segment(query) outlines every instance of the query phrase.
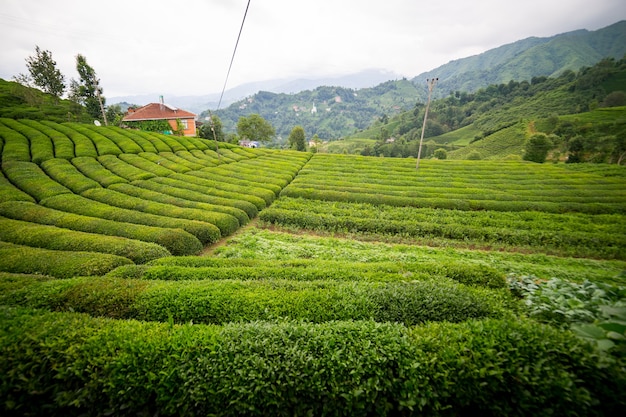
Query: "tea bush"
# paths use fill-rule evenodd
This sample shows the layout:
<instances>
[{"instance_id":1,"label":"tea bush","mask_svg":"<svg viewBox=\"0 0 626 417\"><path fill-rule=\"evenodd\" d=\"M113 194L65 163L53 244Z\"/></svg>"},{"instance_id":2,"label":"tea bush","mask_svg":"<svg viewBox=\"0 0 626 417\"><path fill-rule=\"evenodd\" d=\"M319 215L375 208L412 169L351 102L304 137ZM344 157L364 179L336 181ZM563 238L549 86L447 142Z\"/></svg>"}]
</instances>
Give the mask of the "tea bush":
<instances>
[{"instance_id":1,"label":"tea bush","mask_svg":"<svg viewBox=\"0 0 626 417\"><path fill-rule=\"evenodd\" d=\"M203 222L140 212L134 210L124 209L116 207L73 194L65 195L48 198L40 202L41 205L61 211L126 223L131 223L166 228L178 228L184 230L193 235L204 244L215 241L220 238L220 231L215 225Z\"/></svg>"},{"instance_id":2,"label":"tea bush","mask_svg":"<svg viewBox=\"0 0 626 417\"><path fill-rule=\"evenodd\" d=\"M132 264L132 261L124 257L110 254L90 252L51 250L0 242L0 271L21 274L34 274L45 275L60 278L69 278L77 276L103 275L123 265Z\"/></svg>"},{"instance_id":3,"label":"tea bush","mask_svg":"<svg viewBox=\"0 0 626 417\"><path fill-rule=\"evenodd\" d=\"M166 248L174 256L199 254L203 247L201 243L196 237L181 229L161 228L150 226L127 223L69 213L26 202L10 202L8 203L0 203L0 216L34 223L45 224L67 229L111 236L115 236L155 243Z\"/></svg>"},{"instance_id":4,"label":"tea bush","mask_svg":"<svg viewBox=\"0 0 626 417\"><path fill-rule=\"evenodd\" d=\"M617 416L625 404L626 376L619 365L604 362L591 347L571 334L529 321L491 320L457 323L434 323L410 329L398 324L363 321L332 322L321 324L285 321L230 324L223 326L183 325L104 320L73 313L47 313L35 310L0 307L0 395L4 400L0 405L4 415L30 415L45 410L48 415L175 415L179 416L326 415L339 416L396 415L491 415L498 416L561 415Z\"/></svg>"},{"instance_id":5,"label":"tea bush","mask_svg":"<svg viewBox=\"0 0 626 417\"><path fill-rule=\"evenodd\" d=\"M209 212L202 210L175 206L152 201L147 201L141 198L131 196L113 189L122 189L133 186L123 184L118 184L105 189L94 189L86 190L82 195L85 197L113 206L134 211L147 213L157 215L199 221L213 225L216 237L212 240L217 240L221 235L225 236L235 231L239 225L237 219L227 214L221 213Z\"/></svg>"},{"instance_id":6,"label":"tea bush","mask_svg":"<svg viewBox=\"0 0 626 417\"><path fill-rule=\"evenodd\" d=\"M92 277L67 280L57 283L25 282L17 293L5 288L0 299L4 305L19 304L22 299L27 300L25 306L40 307L123 318L135 318L141 320L183 323L188 322L211 324L273 319L281 317L318 323L337 320L372 320L382 322L398 322L410 325L432 321L459 322L473 318L502 317L508 314L513 303L506 292L466 287L441 278L436 282L428 280L409 283L395 282L353 282L273 280L269 281L236 281L232 280L163 282L159 281L141 281L143 290L136 293L134 298L127 298L126 315L103 307L111 297L125 294L129 285L141 284L125 279Z\"/></svg>"},{"instance_id":7,"label":"tea bush","mask_svg":"<svg viewBox=\"0 0 626 417\"><path fill-rule=\"evenodd\" d=\"M54 250L107 253L124 257L129 259L136 263L144 263L150 260L171 255L168 250L157 244L114 236L107 236L77 231L5 218L0 216L0 241L22 245Z\"/></svg>"}]
</instances>

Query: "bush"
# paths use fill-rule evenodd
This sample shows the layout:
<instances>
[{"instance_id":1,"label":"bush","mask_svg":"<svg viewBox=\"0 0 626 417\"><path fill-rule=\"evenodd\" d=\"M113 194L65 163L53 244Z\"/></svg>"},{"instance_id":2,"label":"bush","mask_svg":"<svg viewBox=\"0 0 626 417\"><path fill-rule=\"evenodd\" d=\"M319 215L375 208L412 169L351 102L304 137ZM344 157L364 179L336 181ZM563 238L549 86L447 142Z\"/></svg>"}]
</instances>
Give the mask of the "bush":
<instances>
[{"instance_id":1,"label":"bush","mask_svg":"<svg viewBox=\"0 0 626 417\"><path fill-rule=\"evenodd\" d=\"M140 281L143 289L133 298L127 298L126 314L121 314L118 309L112 310L103 307L110 298L126 295L128 286L140 285L131 280L120 280L108 276L103 278L94 277L46 284L44 289L39 282L26 283L18 290L19 294L28 294L21 302L26 306L82 312L120 318L135 318L141 320L183 323L189 322L211 324L273 319L281 317L318 323L336 320L372 320L380 322L396 322L413 325L430 321L460 322L472 318L501 317L507 314L508 301L506 292L465 287L446 280L406 283L374 282L291 281L285 280L253 281L182 281L178 282ZM10 305L15 298L11 291L5 289L3 303Z\"/></svg>"},{"instance_id":2,"label":"bush","mask_svg":"<svg viewBox=\"0 0 626 417\"><path fill-rule=\"evenodd\" d=\"M21 274L34 274L51 276L57 278L69 278L77 276L103 275L123 265L130 264L133 262L125 257L109 254L88 252L50 250L0 242L0 271Z\"/></svg>"},{"instance_id":3,"label":"bush","mask_svg":"<svg viewBox=\"0 0 626 417\"><path fill-rule=\"evenodd\" d=\"M97 158L98 162L104 166L107 169L117 175L129 181L149 179L155 177L155 174L146 171L129 164L120 159L115 155L102 155Z\"/></svg>"},{"instance_id":4,"label":"bush","mask_svg":"<svg viewBox=\"0 0 626 417\"><path fill-rule=\"evenodd\" d=\"M49 126L45 125L39 121L24 119L19 122L43 133L51 139L54 146L54 157L70 160L75 157L73 142L65 135Z\"/></svg>"},{"instance_id":5,"label":"bush","mask_svg":"<svg viewBox=\"0 0 626 417\"><path fill-rule=\"evenodd\" d=\"M80 214L86 216L112 220L125 223L130 223L167 228L178 228L186 231L193 235L203 244L215 242L220 238L220 232L218 228L212 224L196 221L163 216L115 207L110 205L98 202L84 197L72 194L44 199L40 203L41 205L70 213Z\"/></svg>"},{"instance_id":6,"label":"bush","mask_svg":"<svg viewBox=\"0 0 626 417\"><path fill-rule=\"evenodd\" d=\"M31 161L38 164L48 159L54 158L54 151L53 144L50 138L41 132L15 120L9 119L2 119L2 123L23 135L27 138L30 145Z\"/></svg>"},{"instance_id":7,"label":"bush","mask_svg":"<svg viewBox=\"0 0 626 417\"><path fill-rule=\"evenodd\" d=\"M41 163L41 168L45 171L47 175L60 184L66 187L76 194L79 194L91 188L101 188L101 185L97 182L85 176L73 165L67 159L56 159L49 159Z\"/></svg>"},{"instance_id":8,"label":"bush","mask_svg":"<svg viewBox=\"0 0 626 417\"><path fill-rule=\"evenodd\" d=\"M112 236L107 236L70 230L46 225L42 225L0 217L0 241L46 249L67 251L92 252L106 253L125 257L136 263L143 263L157 258L172 255L163 247L156 244Z\"/></svg>"},{"instance_id":9,"label":"bush","mask_svg":"<svg viewBox=\"0 0 626 417\"><path fill-rule=\"evenodd\" d=\"M71 190L53 180L37 165L31 162L11 161L2 163L2 168L7 178L20 189L33 197L38 201L40 201L46 198L62 194L72 194Z\"/></svg>"},{"instance_id":10,"label":"bush","mask_svg":"<svg viewBox=\"0 0 626 417\"><path fill-rule=\"evenodd\" d=\"M46 415L175 415L179 416L326 415L366 416L371 415L424 415L435 416L468 415L516 416L535 415L617 415L626 404L623 395L626 379L620 365L604 362L588 345L567 333L528 321L472 321L458 324L436 323L410 329L398 324L355 321L316 324L297 322L258 322L215 326L162 324L98 319L75 313L43 313L31 310L0 307L0 395L4 400L0 405L4 415Z\"/></svg>"},{"instance_id":11,"label":"bush","mask_svg":"<svg viewBox=\"0 0 626 417\"><path fill-rule=\"evenodd\" d=\"M151 226L120 222L99 218L84 216L72 213L68 213L26 202L11 202L7 203L0 203L0 215L8 218L41 224L45 224L67 229L110 236L115 236L155 243L167 249L174 256L198 254L202 249L202 244L196 237L181 229L161 228Z\"/></svg>"},{"instance_id":12,"label":"bush","mask_svg":"<svg viewBox=\"0 0 626 417\"><path fill-rule=\"evenodd\" d=\"M27 201L34 202L35 200L29 195L17 188L10 182L7 179L0 170L0 202L11 201Z\"/></svg>"},{"instance_id":13,"label":"bush","mask_svg":"<svg viewBox=\"0 0 626 417\"><path fill-rule=\"evenodd\" d=\"M1 124L0 125L0 138L2 138L4 144L2 150L2 162L3 164L9 161L14 161L31 162L30 145L27 138L21 134Z\"/></svg>"},{"instance_id":14,"label":"bush","mask_svg":"<svg viewBox=\"0 0 626 417\"><path fill-rule=\"evenodd\" d=\"M127 183L127 180L113 173L104 167L93 157L76 157L71 160L72 164L85 176L97 182L104 187L107 187L113 184L120 183Z\"/></svg>"},{"instance_id":15,"label":"bush","mask_svg":"<svg viewBox=\"0 0 626 417\"><path fill-rule=\"evenodd\" d=\"M53 122L42 120L41 123L56 130L65 135L73 142L74 150L76 157L97 157L98 153L94 144L90 138L82 134L65 124L58 124Z\"/></svg>"},{"instance_id":16,"label":"bush","mask_svg":"<svg viewBox=\"0 0 626 417\"><path fill-rule=\"evenodd\" d=\"M113 206L157 215L190 220L201 221L214 228L215 240L219 239L222 233L224 236L233 232L238 228L239 224L235 218L227 214L210 212L198 209L179 207L169 204L155 202L136 197L111 189L91 189L83 193L83 196ZM114 187L119 189L132 188L132 185L120 184Z\"/></svg>"}]
</instances>

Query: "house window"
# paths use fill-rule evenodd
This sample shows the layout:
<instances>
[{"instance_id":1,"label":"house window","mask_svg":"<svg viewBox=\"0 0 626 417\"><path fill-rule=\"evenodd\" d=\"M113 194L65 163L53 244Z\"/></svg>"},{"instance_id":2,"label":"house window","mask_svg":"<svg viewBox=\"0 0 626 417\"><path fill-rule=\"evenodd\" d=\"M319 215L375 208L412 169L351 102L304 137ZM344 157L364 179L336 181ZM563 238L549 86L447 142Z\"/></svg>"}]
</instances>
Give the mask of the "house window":
<instances>
[{"instance_id":1,"label":"house window","mask_svg":"<svg viewBox=\"0 0 626 417\"><path fill-rule=\"evenodd\" d=\"M181 123L183 127L185 130L188 129L188 120L181 120Z\"/></svg>"}]
</instances>

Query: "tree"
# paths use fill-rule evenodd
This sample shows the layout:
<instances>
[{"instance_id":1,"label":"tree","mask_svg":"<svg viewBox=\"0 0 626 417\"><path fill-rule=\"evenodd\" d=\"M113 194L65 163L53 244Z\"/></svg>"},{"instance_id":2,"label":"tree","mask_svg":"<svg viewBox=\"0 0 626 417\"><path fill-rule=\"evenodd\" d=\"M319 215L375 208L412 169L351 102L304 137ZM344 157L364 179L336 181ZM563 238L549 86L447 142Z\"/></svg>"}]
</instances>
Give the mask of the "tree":
<instances>
[{"instance_id":1,"label":"tree","mask_svg":"<svg viewBox=\"0 0 626 417\"><path fill-rule=\"evenodd\" d=\"M124 117L124 113L122 110L121 106L116 104L117 105L108 106L106 110L106 117L107 119L112 125L119 126L121 125L123 117Z\"/></svg>"},{"instance_id":2,"label":"tree","mask_svg":"<svg viewBox=\"0 0 626 417\"><path fill-rule=\"evenodd\" d=\"M549 151L553 145L549 138L544 133L538 133L531 136L527 141L525 147L525 151L523 157L524 160L539 163L544 163L547 157Z\"/></svg>"},{"instance_id":3,"label":"tree","mask_svg":"<svg viewBox=\"0 0 626 417\"><path fill-rule=\"evenodd\" d=\"M433 154L434 157L440 160L445 160L447 157L447 152L446 150L442 148L439 148L435 150Z\"/></svg>"},{"instance_id":4,"label":"tree","mask_svg":"<svg viewBox=\"0 0 626 417\"><path fill-rule=\"evenodd\" d=\"M202 125L199 132L199 136L206 139L212 140L223 141L225 140L224 136L223 127L221 120L218 116L214 114L210 114L210 118L206 123Z\"/></svg>"},{"instance_id":5,"label":"tree","mask_svg":"<svg viewBox=\"0 0 626 417\"><path fill-rule=\"evenodd\" d=\"M252 114L247 117L243 116L239 118L237 125L237 132L240 137L245 140L252 140L264 142L269 142L276 134L274 127L258 114Z\"/></svg>"},{"instance_id":6,"label":"tree","mask_svg":"<svg viewBox=\"0 0 626 417\"><path fill-rule=\"evenodd\" d=\"M306 145L305 132L302 126L295 126L290 133L288 138L288 142L290 146L290 148L299 151L306 151Z\"/></svg>"},{"instance_id":7,"label":"tree","mask_svg":"<svg viewBox=\"0 0 626 417\"><path fill-rule=\"evenodd\" d=\"M46 50L42 50L36 45L35 50L36 55L26 58L26 65L30 75L20 74L13 78L18 82L26 86L33 85L40 88L41 90L54 96L57 102L64 92L66 88L65 82L65 78L60 71L56 67L56 62L52 58L51 52Z\"/></svg>"},{"instance_id":8,"label":"tree","mask_svg":"<svg viewBox=\"0 0 626 417\"><path fill-rule=\"evenodd\" d=\"M70 85L70 97L79 103L84 105L89 115L96 119L103 117L103 111L106 100L102 95L102 89L99 84L100 80L98 79L95 71L87 62L86 58L79 53L76 57L76 68L80 78L78 81L72 79Z\"/></svg>"},{"instance_id":9,"label":"tree","mask_svg":"<svg viewBox=\"0 0 626 417\"><path fill-rule=\"evenodd\" d=\"M584 148L584 139L580 136L576 136L569 141L567 146L569 153L566 163L579 163L584 162L584 156L583 158Z\"/></svg>"}]
</instances>

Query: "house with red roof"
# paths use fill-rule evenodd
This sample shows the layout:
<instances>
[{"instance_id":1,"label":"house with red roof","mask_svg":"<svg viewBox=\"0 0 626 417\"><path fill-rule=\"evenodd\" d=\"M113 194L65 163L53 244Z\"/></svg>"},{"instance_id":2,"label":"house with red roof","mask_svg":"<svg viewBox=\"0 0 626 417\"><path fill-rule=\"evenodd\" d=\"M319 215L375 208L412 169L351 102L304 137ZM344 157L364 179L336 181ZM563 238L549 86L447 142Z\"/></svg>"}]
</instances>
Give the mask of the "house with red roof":
<instances>
[{"instance_id":1,"label":"house with red roof","mask_svg":"<svg viewBox=\"0 0 626 417\"><path fill-rule=\"evenodd\" d=\"M196 115L190 112L162 103L151 103L136 109L129 109L127 114L121 121L126 122L165 121L167 121L171 128L171 132L175 132L182 128L183 136L196 136L196 125L195 121Z\"/></svg>"}]
</instances>

